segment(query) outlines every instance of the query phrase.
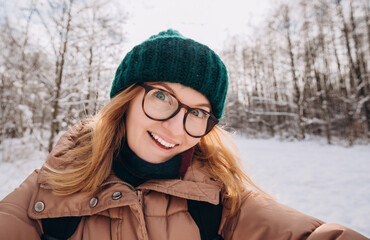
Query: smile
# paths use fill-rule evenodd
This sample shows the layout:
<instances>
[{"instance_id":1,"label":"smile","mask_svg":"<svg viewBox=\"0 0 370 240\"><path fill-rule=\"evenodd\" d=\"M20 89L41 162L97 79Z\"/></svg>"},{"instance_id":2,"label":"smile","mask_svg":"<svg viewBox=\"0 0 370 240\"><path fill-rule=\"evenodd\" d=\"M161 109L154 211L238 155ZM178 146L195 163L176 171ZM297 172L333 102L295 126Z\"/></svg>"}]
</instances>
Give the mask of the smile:
<instances>
[{"instance_id":1,"label":"smile","mask_svg":"<svg viewBox=\"0 0 370 240\"><path fill-rule=\"evenodd\" d=\"M166 149L170 149L176 146L176 144L172 144L165 141L158 136L151 132L148 132L149 134L156 143L161 147Z\"/></svg>"}]
</instances>

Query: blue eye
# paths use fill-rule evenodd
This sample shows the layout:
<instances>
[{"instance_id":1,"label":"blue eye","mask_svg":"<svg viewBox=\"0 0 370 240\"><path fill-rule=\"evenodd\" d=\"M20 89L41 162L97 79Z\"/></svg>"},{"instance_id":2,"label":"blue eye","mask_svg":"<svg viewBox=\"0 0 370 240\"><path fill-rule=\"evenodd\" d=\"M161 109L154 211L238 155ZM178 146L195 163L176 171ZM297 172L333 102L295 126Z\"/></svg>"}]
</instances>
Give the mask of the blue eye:
<instances>
[{"instance_id":1,"label":"blue eye","mask_svg":"<svg viewBox=\"0 0 370 240\"><path fill-rule=\"evenodd\" d=\"M202 110L198 109L194 109L189 113L196 117L200 118L204 118L205 116L205 114Z\"/></svg>"},{"instance_id":2,"label":"blue eye","mask_svg":"<svg viewBox=\"0 0 370 240\"><path fill-rule=\"evenodd\" d=\"M160 100L164 101L168 101L168 97L167 94L161 91L156 91L154 94L155 97Z\"/></svg>"}]
</instances>

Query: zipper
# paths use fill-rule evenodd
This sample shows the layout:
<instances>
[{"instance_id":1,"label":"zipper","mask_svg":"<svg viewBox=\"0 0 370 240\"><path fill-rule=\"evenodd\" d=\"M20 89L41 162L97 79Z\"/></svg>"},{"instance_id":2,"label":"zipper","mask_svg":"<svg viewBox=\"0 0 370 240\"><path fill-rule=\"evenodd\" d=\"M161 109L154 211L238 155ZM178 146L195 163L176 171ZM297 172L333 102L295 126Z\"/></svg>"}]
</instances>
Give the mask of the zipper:
<instances>
[{"instance_id":1,"label":"zipper","mask_svg":"<svg viewBox=\"0 0 370 240\"><path fill-rule=\"evenodd\" d=\"M141 189L137 189L136 192L137 198L138 196L138 201L141 207L142 207L143 194Z\"/></svg>"},{"instance_id":2,"label":"zipper","mask_svg":"<svg viewBox=\"0 0 370 240\"><path fill-rule=\"evenodd\" d=\"M137 196L139 205L140 205L139 214L139 218L141 223L140 223L143 236L143 239L147 240L149 239L146 227L146 223L144 217L143 200L143 190L141 189L136 189L135 191Z\"/></svg>"}]
</instances>

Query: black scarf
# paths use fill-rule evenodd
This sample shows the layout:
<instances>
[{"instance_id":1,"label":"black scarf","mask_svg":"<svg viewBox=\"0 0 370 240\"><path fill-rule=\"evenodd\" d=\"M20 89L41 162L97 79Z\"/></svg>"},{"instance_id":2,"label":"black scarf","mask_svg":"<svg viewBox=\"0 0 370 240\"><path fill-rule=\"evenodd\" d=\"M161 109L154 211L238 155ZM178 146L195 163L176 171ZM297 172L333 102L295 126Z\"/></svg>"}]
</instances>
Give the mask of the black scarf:
<instances>
[{"instance_id":1,"label":"black scarf","mask_svg":"<svg viewBox=\"0 0 370 240\"><path fill-rule=\"evenodd\" d=\"M179 177L182 160L181 154L177 155L165 162L161 163L151 163L141 159L130 149L127 143L124 143L120 150L118 158L113 160L113 170L117 177L126 182L130 184L134 187L138 186L150 179L175 179Z\"/></svg>"}]
</instances>

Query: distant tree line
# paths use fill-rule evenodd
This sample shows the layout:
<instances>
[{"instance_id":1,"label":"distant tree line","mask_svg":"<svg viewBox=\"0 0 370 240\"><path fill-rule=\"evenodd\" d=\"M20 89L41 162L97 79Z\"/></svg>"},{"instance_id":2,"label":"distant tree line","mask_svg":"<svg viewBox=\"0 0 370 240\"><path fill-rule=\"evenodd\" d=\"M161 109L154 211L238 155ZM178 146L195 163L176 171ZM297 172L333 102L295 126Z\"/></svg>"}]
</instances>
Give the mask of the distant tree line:
<instances>
[{"instance_id":1,"label":"distant tree line","mask_svg":"<svg viewBox=\"0 0 370 240\"><path fill-rule=\"evenodd\" d=\"M370 81L369 69L370 45L370 19L369 2L365 0L312 0L278 5L264 24L260 26L246 39L236 35L227 41L221 54L229 70L230 81L228 97L222 124L250 136L279 136L283 138L304 139L308 134L324 136L330 144L333 138L346 139L350 145L369 138L370 120L370 103L369 99ZM125 41L124 25L128 15L108 0L79 1L75 0L23 0L9 2L0 6L0 143L7 138L15 138L30 134L39 143L40 149L51 150L59 133L81 119L94 114L108 101L109 89L115 69L122 58Z\"/></svg>"},{"instance_id":2,"label":"distant tree line","mask_svg":"<svg viewBox=\"0 0 370 240\"><path fill-rule=\"evenodd\" d=\"M326 137L329 144L335 139L345 139L350 146L358 140L368 142L370 131L370 77L369 73L370 47L370 12L368 0L319 0L307 1L303 0L280 4L274 10L269 18L247 39L235 36L229 40L222 54L229 70L230 84L224 123L229 127L250 136L278 136L285 138L304 139L308 134Z\"/></svg>"},{"instance_id":3,"label":"distant tree line","mask_svg":"<svg viewBox=\"0 0 370 240\"><path fill-rule=\"evenodd\" d=\"M125 42L124 24L127 18L126 12L121 12L111 1L99 0L84 1L70 0L27 0L23 1L9 1L1 6L0 33L0 98L1 102L0 117L0 144L4 138L22 137L26 134L33 134L35 140L39 141L40 148L50 151L58 133L86 116L93 115L101 105L107 101L109 88L114 71L122 57L122 47Z\"/></svg>"}]
</instances>

